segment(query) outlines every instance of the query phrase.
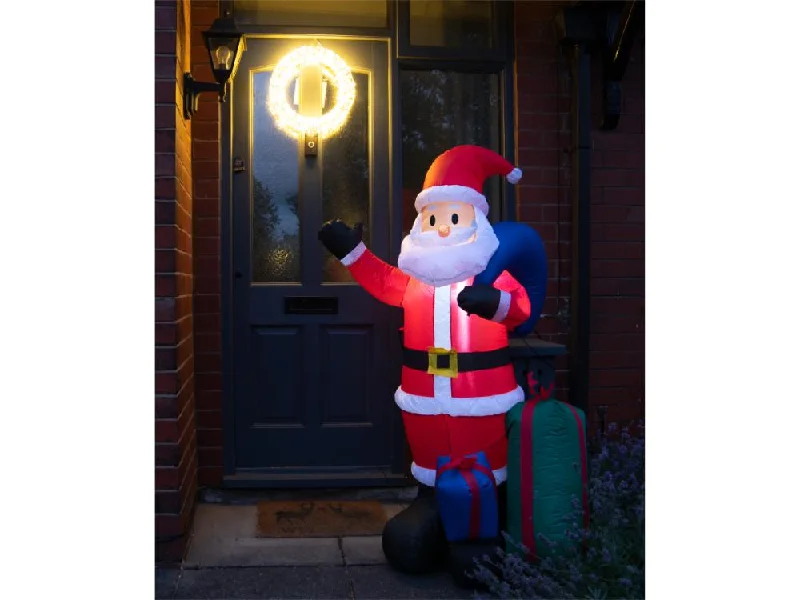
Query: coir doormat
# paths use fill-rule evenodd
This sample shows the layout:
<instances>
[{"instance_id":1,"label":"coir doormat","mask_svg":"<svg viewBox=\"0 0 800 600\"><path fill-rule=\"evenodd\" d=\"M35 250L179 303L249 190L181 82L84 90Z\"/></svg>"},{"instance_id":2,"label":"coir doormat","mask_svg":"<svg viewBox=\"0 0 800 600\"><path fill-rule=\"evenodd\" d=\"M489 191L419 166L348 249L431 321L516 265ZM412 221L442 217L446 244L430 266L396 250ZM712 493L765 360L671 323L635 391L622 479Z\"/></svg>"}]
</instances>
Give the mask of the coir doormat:
<instances>
[{"instance_id":1,"label":"coir doormat","mask_svg":"<svg viewBox=\"0 0 800 600\"><path fill-rule=\"evenodd\" d=\"M383 505L377 501L315 501L280 501L260 502L257 507L257 536L277 538L362 536L381 534L387 519Z\"/></svg>"}]
</instances>

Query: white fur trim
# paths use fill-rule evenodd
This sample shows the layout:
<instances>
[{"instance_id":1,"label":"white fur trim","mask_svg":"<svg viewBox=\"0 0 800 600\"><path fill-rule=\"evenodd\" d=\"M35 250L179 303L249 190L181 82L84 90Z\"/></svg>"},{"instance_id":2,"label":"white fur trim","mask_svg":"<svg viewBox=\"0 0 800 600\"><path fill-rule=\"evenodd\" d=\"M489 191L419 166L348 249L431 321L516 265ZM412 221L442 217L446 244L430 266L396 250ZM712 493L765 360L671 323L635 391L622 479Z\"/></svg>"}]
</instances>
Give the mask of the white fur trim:
<instances>
[{"instance_id":1,"label":"white fur trim","mask_svg":"<svg viewBox=\"0 0 800 600\"><path fill-rule=\"evenodd\" d=\"M451 329L450 325L451 293L450 286L444 286L436 287L434 291L434 346L448 350L451 350ZM446 399L451 397L451 378L443 376L434 375L434 393L436 397Z\"/></svg>"},{"instance_id":2,"label":"white fur trim","mask_svg":"<svg viewBox=\"0 0 800 600\"><path fill-rule=\"evenodd\" d=\"M518 168L514 168L506 177L507 181L512 184L517 184L521 180L522 176L522 171Z\"/></svg>"},{"instance_id":3,"label":"white fur trim","mask_svg":"<svg viewBox=\"0 0 800 600\"><path fill-rule=\"evenodd\" d=\"M362 241L347 255L341 259L341 263L346 267L350 266L360 258L366 250L366 247L363 241Z\"/></svg>"},{"instance_id":4,"label":"white fur trim","mask_svg":"<svg viewBox=\"0 0 800 600\"><path fill-rule=\"evenodd\" d=\"M502 322L507 317L510 307L511 296L508 292L501 290L501 296L499 304L497 310L495 314L491 320L497 322Z\"/></svg>"},{"instance_id":5,"label":"white fur trim","mask_svg":"<svg viewBox=\"0 0 800 600\"><path fill-rule=\"evenodd\" d=\"M480 397L468 398L455 398L450 395L449 385L447 395L434 397L422 396L405 392L401 386L395 391L395 402L400 409L411 414L424 415L446 415L458 417L476 417L491 416L506 413L515 405L525 400L524 390L519 386L509 392ZM434 383L434 393L438 392ZM449 383L449 378L443 378Z\"/></svg>"},{"instance_id":6,"label":"white fur trim","mask_svg":"<svg viewBox=\"0 0 800 600\"><path fill-rule=\"evenodd\" d=\"M436 475L436 471L432 469L428 469L420 466L413 462L412 461L411 470L412 476L420 483L427 486L432 487L435 485ZM507 479L507 467L505 466L499 469L493 470L496 484L501 484Z\"/></svg>"},{"instance_id":7,"label":"white fur trim","mask_svg":"<svg viewBox=\"0 0 800 600\"><path fill-rule=\"evenodd\" d=\"M423 207L431 203L451 201L464 202L472 205L481 210L484 214L488 214L489 210L488 204L484 195L472 188L467 186L453 185L443 185L428 188L422 191L417 195L414 207L419 213Z\"/></svg>"}]
</instances>

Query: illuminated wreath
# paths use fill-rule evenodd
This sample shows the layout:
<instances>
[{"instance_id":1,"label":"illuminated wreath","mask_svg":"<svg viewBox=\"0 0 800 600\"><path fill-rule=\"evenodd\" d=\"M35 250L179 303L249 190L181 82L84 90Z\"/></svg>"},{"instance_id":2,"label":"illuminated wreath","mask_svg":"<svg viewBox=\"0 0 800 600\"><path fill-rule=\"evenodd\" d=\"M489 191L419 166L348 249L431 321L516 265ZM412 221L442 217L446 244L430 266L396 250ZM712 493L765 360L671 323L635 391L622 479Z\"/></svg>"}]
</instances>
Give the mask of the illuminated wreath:
<instances>
[{"instance_id":1,"label":"illuminated wreath","mask_svg":"<svg viewBox=\"0 0 800 600\"><path fill-rule=\"evenodd\" d=\"M289 135L297 138L307 133L315 133L323 138L336 132L345 122L355 101L356 87L351 71L343 59L332 51L320 46L304 46L291 51L279 61L271 75L267 104L278 128ZM288 88L300 75L302 69L309 66L319 66L323 74L332 82L336 89L336 98L334 106L325 115L311 117L300 115L288 102Z\"/></svg>"}]
</instances>

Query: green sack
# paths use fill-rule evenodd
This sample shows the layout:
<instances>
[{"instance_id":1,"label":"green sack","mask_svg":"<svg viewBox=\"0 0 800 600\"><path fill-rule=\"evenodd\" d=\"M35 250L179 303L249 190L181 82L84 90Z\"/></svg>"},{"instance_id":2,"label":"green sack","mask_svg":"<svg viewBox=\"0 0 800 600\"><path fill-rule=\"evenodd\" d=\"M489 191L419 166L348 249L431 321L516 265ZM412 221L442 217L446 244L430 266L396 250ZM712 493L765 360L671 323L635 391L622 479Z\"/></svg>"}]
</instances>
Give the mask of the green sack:
<instances>
[{"instance_id":1,"label":"green sack","mask_svg":"<svg viewBox=\"0 0 800 600\"><path fill-rule=\"evenodd\" d=\"M583 504L584 526L588 526L587 462L584 412L568 404L553 399L533 400L515 405L506 415L506 426L508 433L507 488L507 532L514 541L528 548L533 556L542 558L552 554L547 546L536 538L540 534L559 545L569 543L565 532L574 518L573 497ZM517 551L508 543L508 552Z\"/></svg>"}]
</instances>

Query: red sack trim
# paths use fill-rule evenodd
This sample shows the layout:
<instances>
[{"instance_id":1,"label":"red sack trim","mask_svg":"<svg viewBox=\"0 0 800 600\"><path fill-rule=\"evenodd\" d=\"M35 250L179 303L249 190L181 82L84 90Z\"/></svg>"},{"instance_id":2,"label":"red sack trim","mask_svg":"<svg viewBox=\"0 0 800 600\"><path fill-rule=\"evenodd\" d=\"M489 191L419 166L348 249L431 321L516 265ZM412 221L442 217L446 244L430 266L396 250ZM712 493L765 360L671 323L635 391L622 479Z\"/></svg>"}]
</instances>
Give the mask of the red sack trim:
<instances>
[{"instance_id":1,"label":"red sack trim","mask_svg":"<svg viewBox=\"0 0 800 600\"><path fill-rule=\"evenodd\" d=\"M581 464L582 490L582 498L584 527L588 529L590 520L589 511L588 488L588 469L586 451L586 443L584 429L579 415L574 407L568 404L568 407L575 418L578 429Z\"/></svg>"},{"instance_id":2,"label":"red sack trim","mask_svg":"<svg viewBox=\"0 0 800 600\"><path fill-rule=\"evenodd\" d=\"M522 543L528 550L528 558L533 558L536 554L533 517L533 497L534 493L533 484L533 441L532 437L534 409L537 399L525 403L522 412L520 438L521 465L521 516Z\"/></svg>"},{"instance_id":3,"label":"red sack trim","mask_svg":"<svg viewBox=\"0 0 800 600\"><path fill-rule=\"evenodd\" d=\"M477 539L480 535L480 524L481 502L479 485L472 471L477 471L487 476L493 484L495 491L495 498L497 494L494 473L488 468L482 464L478 463L476 457L462 457L451 459L448 463L437 469L436 478L438 478L443 472L451 470L458 470L465 480L468 486L470 494L470 524L469 529L471 539Z\"/></svg>"}]
</instances>

